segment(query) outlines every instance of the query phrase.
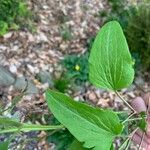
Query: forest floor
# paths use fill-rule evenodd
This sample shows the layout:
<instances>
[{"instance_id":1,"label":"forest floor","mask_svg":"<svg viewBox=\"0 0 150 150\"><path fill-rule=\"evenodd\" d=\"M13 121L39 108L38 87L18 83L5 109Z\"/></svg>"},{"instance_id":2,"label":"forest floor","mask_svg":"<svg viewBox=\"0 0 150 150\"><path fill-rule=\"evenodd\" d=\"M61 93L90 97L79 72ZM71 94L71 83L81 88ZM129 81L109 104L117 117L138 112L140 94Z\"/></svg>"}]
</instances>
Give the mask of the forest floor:
<instances>
[{"instance_id":1,"label":"forest floor","mask_svg":"<svg viewBox=\"0 0 150 150\"><path fill-rule=\"evenodd\" d=\"M39 117L45 115L43 114L48 114L48 109L44 97L44 92L49 86L47 83L43 84L37 80L36 75L41 72L46 71L50 73L50 75L56 78L61 75L62 67L60 62L66 54L84 54L87 50L87 43L90 37L94 37L102 24L103 20L98 16L100 10L105 9L109 9L109 7L105 1L95 0L83 0L85 1L77 0L29 0L29 6L35 14L35 21L34 25L36 29L35 34L27 30L11 31L5 35L0 40L0 64L6 67L15 76L19 77L24 76L32 80L38 90L35 94L24 96L22 100L18 103L15 109L15 114L19 115L21 121L29 121L31 116L34 114L38 115ZM101 107L112 107L118 110L127 110L128 108L124 106L123 102L116 96L114 92L109 92L105 90L97 89L92 86L88 84L83 87L84 90L78 90L70 94L77 100L82 100ZM143 76L139 74L136 78L134 84L129 88L121 91L127 100L130 101L136 97L142 95L144 91L148 91L148 83ZM6 107L9 106L14 96L16 96L20 91L15 90L11 87L9 88L1 88L1 98ZM24 149L29 150L47 150L52 149L53 145L49 144L44 140L41 141L29 144L28 143ZM71 34L69 40L64 40L61 35L61 31L65 28L69 29ZM24 139L31 136L42 136L46 134L43 132L37 133L24 135ZM13 144L12 149L18 149L17 144ZM40 122L36 121L34 122L38 124Z\"/></svg>"}]
</instances>

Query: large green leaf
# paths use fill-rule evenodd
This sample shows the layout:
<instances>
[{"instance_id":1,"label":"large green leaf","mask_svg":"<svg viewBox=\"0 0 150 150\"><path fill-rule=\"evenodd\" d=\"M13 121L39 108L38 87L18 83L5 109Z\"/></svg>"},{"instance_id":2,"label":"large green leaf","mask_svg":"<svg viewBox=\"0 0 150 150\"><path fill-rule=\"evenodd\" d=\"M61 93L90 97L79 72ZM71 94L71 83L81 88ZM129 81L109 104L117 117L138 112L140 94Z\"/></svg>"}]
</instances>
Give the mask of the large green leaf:
<instances>
[{"instance_id":1,"label":"large green leaf","mask_svg":"<svg viewBox=\"0 0 150 150\"><path fill-rule=\"evenodd\" d=\"M83 143L81 143L75 139L67 150L89 150L91 149L84 148L82 144Z\"/></svg>"},{"instance_id":2,"label":"large green leaf","mask_svg":"<svg viewBox=\"0 0 150 150\"><path fill-rule=\"evenodd\" d=\"M89 76L90 80L95 86L107 89L116 90L118 90L128 86L133 82L134 74L133 63L128 47L125 37L121 28L121 27L118 22L114 21L113 21L106 23L100 30L97 35L91 50L91 53L89 59Z\"/></svg>"},{"instance_id":3,"label":"large green leaf","mask_svg":"<svg viewBox=\"0 0 150 150\"><path fill-rule=\"evenodd\" d=\"M46 95L47 102L50 109L54 115L58 120L60 122L65 126L78 141L83 142L84 142L84 147L89 148L94 148L94 150L110 150L111 145L113 140L115 136L121 133L123 127L119 120L118 116L112 111L110 110L105 110L92 107L82 103L76 102L69 97L61 93L52 91L51 90L47 90Z\"/></svg>"},{"instance_id":4,"label":"large green leaf","mask_svg":"<svg viewBox=\"0 0 150 150\"><path fill-rule=\"evenodd\" d=\"M9 142L10 141L6 141L4 142L0 142L0 150L8 150Z\"/></svg>"}]
</instances>

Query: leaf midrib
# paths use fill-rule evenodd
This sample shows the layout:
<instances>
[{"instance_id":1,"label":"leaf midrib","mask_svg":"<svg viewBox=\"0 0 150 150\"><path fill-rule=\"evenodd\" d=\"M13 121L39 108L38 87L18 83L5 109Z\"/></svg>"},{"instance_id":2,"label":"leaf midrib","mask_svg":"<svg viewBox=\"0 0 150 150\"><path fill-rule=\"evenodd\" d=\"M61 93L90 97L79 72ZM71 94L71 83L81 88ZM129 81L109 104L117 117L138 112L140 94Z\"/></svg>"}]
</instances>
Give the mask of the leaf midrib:
<instances>
[{"instance_id":1,"label":"leaf midrib","mask_svg":"<svg viewBox=\"0 0 150 150\"><path fill-rule=\"evenodd\" d=\"M69 109L67 109L68 111L72 113L76 116L82 120L83 120L88 123L92 126L94 126L100 130L104 131L102 132L107 132L108 133L112 136L114 136L114 133L108 131L103 129L104 128L101 128L95 124L94 124L88 120L83 117L80 117L80 115L78 115L73 111ZM61 102L62 105L60 105L60 103L56 100L55 99L51 94L50 96L52 96L52 97L57 104L64 108L67 108L65 104L64 106ZM107 126L103 125L109 130L110 130ZM72 104L71 103L71 105L72 105ZM96 117L97 117L97 116L96 115ZM98 120L99 120L99 119L98 118ZM100 122L101 124L101 121ZM102 124L103 124L103 123L102 122Z\"/></svg>"}]
</instances>

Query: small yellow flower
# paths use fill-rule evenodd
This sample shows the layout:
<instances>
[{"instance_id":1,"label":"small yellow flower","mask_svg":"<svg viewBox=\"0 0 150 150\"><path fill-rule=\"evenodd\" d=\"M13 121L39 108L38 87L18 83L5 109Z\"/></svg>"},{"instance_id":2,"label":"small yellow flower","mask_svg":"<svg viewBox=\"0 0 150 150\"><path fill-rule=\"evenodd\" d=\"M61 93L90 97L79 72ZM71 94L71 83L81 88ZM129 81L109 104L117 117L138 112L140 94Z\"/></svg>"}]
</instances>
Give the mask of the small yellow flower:
<instances>
[{"instance_id":1,"label":"small yellow flower","mask_svg":"<svg viewBox=\"0 0 150 150\"><path fill-rule=\"evenodd\" d=\"M80 70L80 66L79 65L75 65L75 70L79 71Z\"/></svg>"}]
</instances>

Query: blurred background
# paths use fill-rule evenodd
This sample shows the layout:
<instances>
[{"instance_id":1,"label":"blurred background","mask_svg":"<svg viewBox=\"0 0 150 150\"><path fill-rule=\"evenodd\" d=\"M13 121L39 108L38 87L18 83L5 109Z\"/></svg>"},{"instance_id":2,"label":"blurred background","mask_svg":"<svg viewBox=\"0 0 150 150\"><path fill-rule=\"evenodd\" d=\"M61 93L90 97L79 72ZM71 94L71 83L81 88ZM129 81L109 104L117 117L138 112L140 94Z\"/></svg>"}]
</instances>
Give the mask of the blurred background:
<instances>
[{"instance_id":1,"label":"blurred background","mask_svg":"<svg viewBox=\"0 0 150 150\"><path fill-rule=\"evenodd\" d=\"M98 31L104 23L112 20L116 20L121 24L128 43L131 54L135 63L134 67L136 73L134 83L127 89L123 89L121 92L129 102L137 96L141 96L150 91L150 0L61 0L0 0L0 115L16 119L22 122L26 122L38 124L58 124L58 122L49 111L44 96L44 91L48 88L54 89L72 96L77 101L87 102L92 105L100 107L110 107L116 110L127 110L126 106L116 97L114 92L98 89L92 86L88 79L88 59L92 44ZM67 150L73 142L74 138L67 130L62 130L55 132L34 132L17 134L12 140L9 146L10 150ZM9 138L10 134L0 135L0 142ZM115 143L117 148L120 144L120 139ZM132 144L130 149L136 149L136 146Z\"/></svg>"}]
</instances>

